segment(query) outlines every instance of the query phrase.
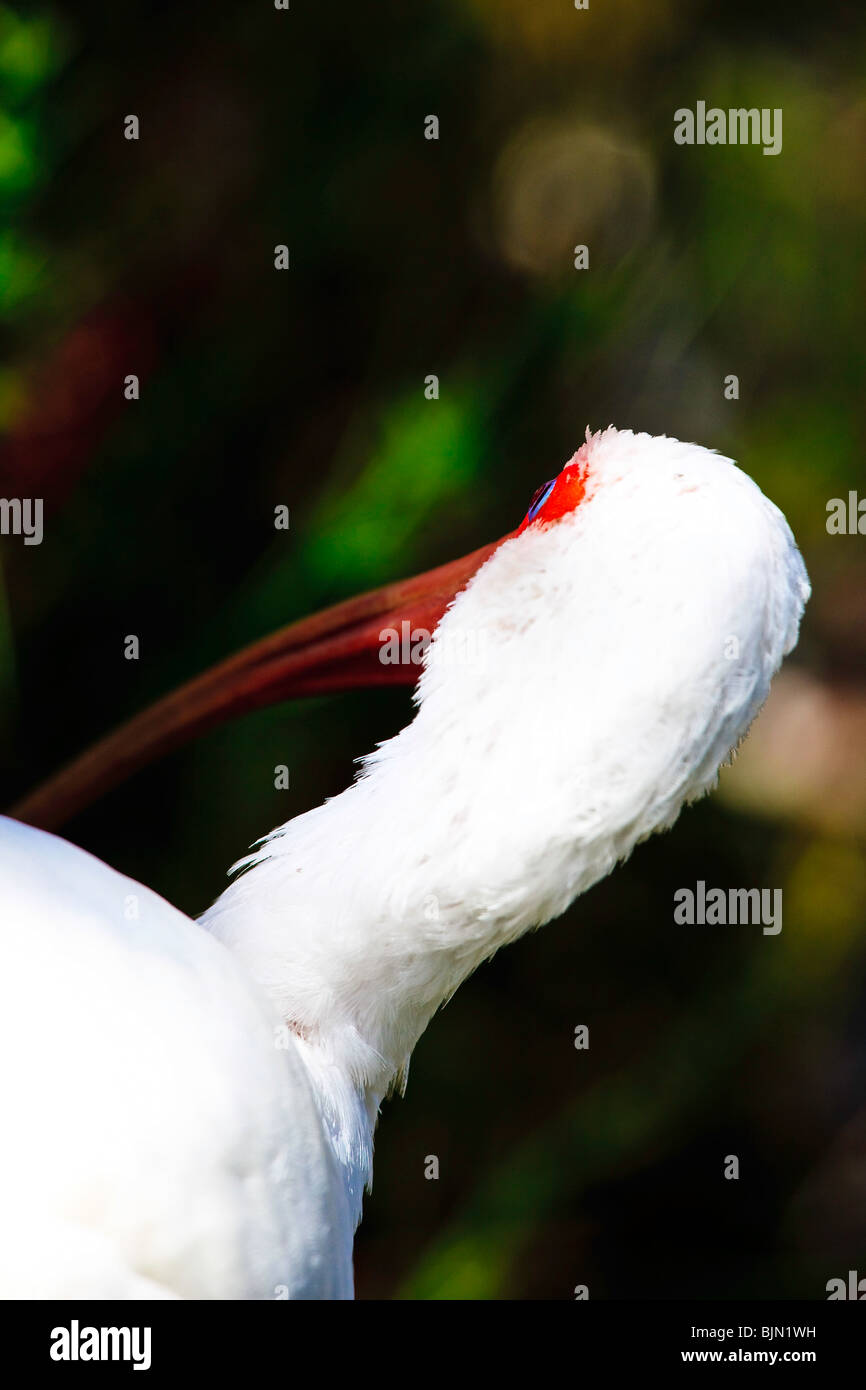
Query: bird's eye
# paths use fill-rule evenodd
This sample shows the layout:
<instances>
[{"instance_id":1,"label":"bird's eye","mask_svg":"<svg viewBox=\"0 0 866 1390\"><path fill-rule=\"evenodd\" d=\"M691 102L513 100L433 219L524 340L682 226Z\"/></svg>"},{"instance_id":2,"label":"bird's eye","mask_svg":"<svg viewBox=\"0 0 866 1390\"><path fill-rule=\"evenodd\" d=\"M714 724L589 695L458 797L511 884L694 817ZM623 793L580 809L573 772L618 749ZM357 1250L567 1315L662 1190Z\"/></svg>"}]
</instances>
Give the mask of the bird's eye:
<instances>
[{"instance_id":1,"label":"bird's eye","mask_svg":"<svg viewBox=\"0 0 866 1390\"><path fill-rule=\"evenodd\" d=\"M537 515L549 497L554 487L556 479L552 479L544 484L536 491L531 500L526 517L526 521L532 521Z\"/></svg>"}]
</instances>

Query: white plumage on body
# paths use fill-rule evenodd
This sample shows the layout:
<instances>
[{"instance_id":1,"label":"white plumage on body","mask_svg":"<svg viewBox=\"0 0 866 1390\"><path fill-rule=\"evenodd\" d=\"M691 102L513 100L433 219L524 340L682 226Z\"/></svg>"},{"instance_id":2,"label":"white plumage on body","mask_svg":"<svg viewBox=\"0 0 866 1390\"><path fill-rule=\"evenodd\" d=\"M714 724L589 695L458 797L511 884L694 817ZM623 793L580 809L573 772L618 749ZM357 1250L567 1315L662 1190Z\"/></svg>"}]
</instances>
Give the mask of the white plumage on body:
<instances>
[{"instance_id":1,"label":"white plumage on body","mask_svg":"<svg viewBox=\"0 0 866 1390\"><path fill-rule=\"evenodd\" d=\"M0 980L0 1023L4 1052L0 1095L7 1128L0 1154L0 1297L273 1297L282 1285L294 1296L350 1296L352 1227L336 1164L324 1137L307 1073L294 1050L275 1047L276 1018L224 949L163 899L56 836L4 819L0 821L0 884L4 967Z\"/></svg>"},{"instance_id":2,"label":"white plumage on body","mask_svg":"<svg viewBox=\"0 0 866 1390\"><path fill-rule=\"evenodd\" d=\"M5 1040L1 1104L14 1140L0 1155L4 1239L0 1262L0 1292L8 1296L203 1297L350 1297L352 1237L372 1170L373 1131L382 1098L405 1077L412 1048L436 1010L485 957L558 914L652 831L671 825L683 805L706 792L766 698L771 678L793 645L810 587L785 517L733 463L697 446L612 429L587 438L535 519L499 546L445 613L426 658L412 723L368 757L356 782L340 796L277 829L242 863L243 871L196 925L158 897L61 840L6 820L0 830L0 889L5 970L0 985L0 1024Z\"/></svg>"}]
</instances>

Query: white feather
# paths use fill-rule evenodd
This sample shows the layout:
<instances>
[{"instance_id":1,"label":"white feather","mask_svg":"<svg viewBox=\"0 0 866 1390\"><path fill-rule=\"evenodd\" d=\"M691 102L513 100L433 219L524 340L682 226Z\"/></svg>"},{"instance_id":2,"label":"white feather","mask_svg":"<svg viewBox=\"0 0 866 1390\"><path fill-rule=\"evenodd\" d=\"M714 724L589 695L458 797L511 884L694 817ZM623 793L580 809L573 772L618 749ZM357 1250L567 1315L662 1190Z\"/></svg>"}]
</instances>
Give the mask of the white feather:
<instances>
[{"instance_id":1,"label":"white feather","mask_svg":"<svg viewBox=\"0 0 866 1390\"><path fill-rule=\"evenodd\" d=\"M332 1154L324 1140L309 1080L295 1050L276 1047L276 1019L223 947L158 896L60 839L0 817L3 972L0 976L0 1029L4 1060L0 1076L0 1104L5 1136L0 1155L0 1297L107 1297L274 1298L282 1286L290 1296L350 1297L352 1224Z\"/></svg>"},{"instance_id":2,"label":"white feather","mask_svg":"<svg viewBox=\"0 0 866 1390\"><path fill-rule=\"evenodd\" d=\"M794 643L809 585L784 516L732 462L697 446L612 429L589 438L576 457L587 469L587 498L571 515L551 526L530 528L498 549L454 602L438 627L417 694L419 708L413 723L367 758L358 781L341 796L277 829L246 862L247 869L205 915L202 921L238 955L338 1084L331 1092L320 1079L336 1149L358 1198L361 1178L370 1179L374 1115L433 1013L479 963L506 943L557 915L653 830L671 825L684 803L703 794L765 700L772 675ZM360 1124L354 1095L364 1096L366 1117ZM730 637L739 643L739 657L730 659ZM460 648L478 658L459 661ZM452 659L436 661L441 646Z\"/></svg>"},{"instance_id":3,"label":"white feather","mask_svg":"<svg viewBox=\"0 0 866 1390\"><path fill-rule=\"evenodd\" d=\"M696 446L612 429L588 438L575 459L586 468L587 496L574 513L551 526L533 526L501 546L454 602L438 628L418 690L414 722L368 758L356 783L342 795L272 833L197 926L155 896L57 839L5 822L0 833L0 890L4 960L0 1013L7 1060L1 1104L17 1143L0 1157L0 1193L14 1194L3 1222L18 1233L0 1258L0 1288L15 1292L267 1298L281 1284L294 1295L342 1296L351 1292L351 1236L372 1171L373 1132L381 1099L405 1074L410 1052L431 1016L475 967L498 948L559 913L652 831L672 824L683 804L703 794L765 700L772 675L793 645L810 586L784 517L733 463ZM126 921L122 904L131 893L142 900L140 920ZM274 1020L288 1024L289 1049L274 1048Z\"/></svg>"}]
</instances>

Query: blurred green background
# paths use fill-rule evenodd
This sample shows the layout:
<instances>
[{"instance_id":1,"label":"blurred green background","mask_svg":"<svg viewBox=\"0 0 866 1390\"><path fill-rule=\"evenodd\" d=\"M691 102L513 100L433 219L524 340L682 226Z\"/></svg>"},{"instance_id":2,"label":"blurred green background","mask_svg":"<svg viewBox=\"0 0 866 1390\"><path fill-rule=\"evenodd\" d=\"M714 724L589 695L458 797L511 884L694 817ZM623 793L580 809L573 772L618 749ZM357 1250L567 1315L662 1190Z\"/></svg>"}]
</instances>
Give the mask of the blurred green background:
<instances>
[{"instance_id":1,"label":"blurred green background","mask_svg":"<svg viewBox=\"0 0 866 1390\"><path fill-rule=\"evenodd\" d=\"M356 1261L360 1297L570 1298L579 1283L595 1298L823 1297L827 1279L866 1269L866 572L863 537L826 534L827 501L863 484L866 104L866 19L860 6L609 0L579 12L566 0L441 0L420 5L293 2L288 14L249 0L172 5L79 0L74 7L0 5L0 494L45 498L45 543L0 540L0 723L5 805L117 722L231 650L325 604L460 554L508 531L591 426L617 425L696 440L737 458L789 516L815 587L799 648L722 788L545 930L505 952L461 990L417 1047L406 1100L386 1105ZM262 832L343 788L357 758L410 717L409 691L370 691L269 710L223 728L141 775L66 829L70 837L195 914L222 888L226 867ZM672 923L673 890L703 878L709 885L783 887L785 929L682 927ZM784 151L674 145L673 111L696 104L783 108ZM125 634L141 636L141 661L122 660ZM290 246L291 271L273 270L275 244ZM290 765L291 790L274 791L273 767ZM141 376L141 400L123 399L126 374ZM291 530L274 531L273 508L290 506ZM741 1180L723 1180L728 1153L740 1155ZM589 245L590 270L573 269L573 247ZM140 116L140 141L122 138L128 113ZM424 1180L427 1154L440 1156L440 1181ZM590 1025L590 1050L573 1048L578 1023ZM424 139L426 115L440 117L440 140ZM739 376L739 400L724 399L727 374ZM423 396L428 373L440 378L439 400Z\"/></svg>"}]
</instances>

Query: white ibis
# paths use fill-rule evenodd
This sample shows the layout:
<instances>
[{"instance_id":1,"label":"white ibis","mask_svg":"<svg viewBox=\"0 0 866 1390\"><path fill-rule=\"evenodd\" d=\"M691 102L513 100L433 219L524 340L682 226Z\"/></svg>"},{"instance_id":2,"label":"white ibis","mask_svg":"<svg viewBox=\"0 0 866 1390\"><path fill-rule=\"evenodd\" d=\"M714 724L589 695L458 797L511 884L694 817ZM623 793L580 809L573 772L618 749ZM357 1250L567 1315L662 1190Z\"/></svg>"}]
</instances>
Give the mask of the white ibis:
<instances>
[{"instance_id":1,"label":"white ibis","mask_svg":"<svg viewBox=\"0 0 866 1390\"><path fill-rule=\"evenodd\" d=\"M612 429L590 436L557 477L538 492L521 527L488 553L406 586L411 613L441 611L450 590L463 586L439 623L419 682L413 722L368 757L356 782L338 797L276 829L238 867L242 871L198 923L73 845L15 820L0 821L0 1024L4 1060L0 1096L6 1139L0 1150L0 1293L18 1297L349 1297L352 1292L352 1240L371 1173L374 1128L382 1097L405 1081L410 1053L433 1014L475 968L502 946L556 916L652 832L671 825L684 804L706 793L764 701L773 675L794 644L810 585L784 516L732 462L700 447ZM303 689L332 688L376 647L383 613L399 611L400 590L390 588L306 628L307 657L261 643L98 749L85 768L98 791L141 760L144 746L159 747L276 687ZM63 814L82 803L82 766L61 776L52 793ZM49 821L51 794L23 804L22 817Z\"/></svg>"}]
</instances>

